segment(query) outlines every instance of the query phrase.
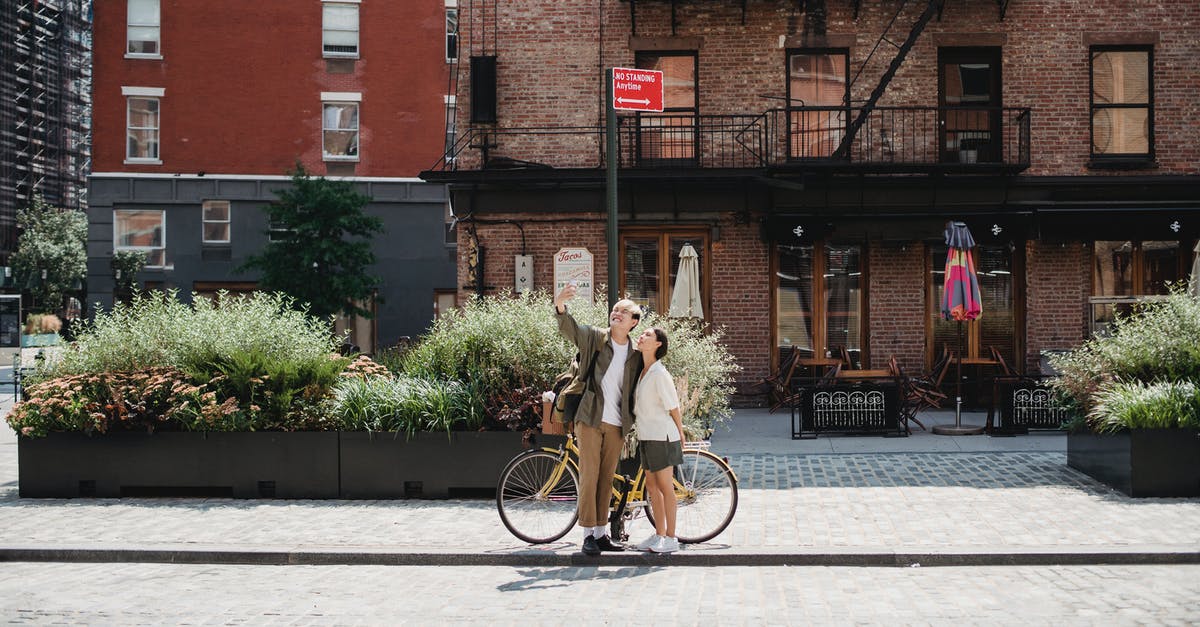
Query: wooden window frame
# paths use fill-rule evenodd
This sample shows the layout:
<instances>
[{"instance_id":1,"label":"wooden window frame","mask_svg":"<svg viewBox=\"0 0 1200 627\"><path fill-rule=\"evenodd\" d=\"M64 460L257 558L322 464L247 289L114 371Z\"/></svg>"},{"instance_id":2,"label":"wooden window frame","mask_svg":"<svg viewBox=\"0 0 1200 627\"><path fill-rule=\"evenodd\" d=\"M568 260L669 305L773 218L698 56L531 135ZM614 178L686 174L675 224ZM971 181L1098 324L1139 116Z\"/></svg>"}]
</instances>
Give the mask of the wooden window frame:
<instances>
[{"instance_id":1,"label":"wooden window frame","mask_svg":"<svg viewBox=\"0 0 1200 627\"><path fill-rule=\"evenodd\" d=\"M822 357L831 348L828 344L828 313L823 296L825 291L826 257L825 251L828 246L858 246L860 250L861 271L860 282L862 294L860 362L865 369L871 364L870 307L870 243L866 242L819 239L797 245L810 246L814 249L813 262L813 283L812 290L814 305L811 342L814 357ZM777 369L780 351L778 322L779 292L779 243L771 245L769 266L770 280L770 314L769 319L772 347L771 361L772 369Z\"/></svg>"},{"instance_id":2,"label":"wooden window frame","mask_svg":"<svg viewBox=\"0 0 1200 627\"><path fill-rule=\"evenodd\" d=\"M1155 158L1155 90L1154 67L1154 45L1094 45L1089 47L1088 55L1089 81L1089 154L1093 165L1099 164L1129 162L1152 162ZM1097 104L1094 99L1095 95L1095 61L1098 54L1106 52L1145 52L1147 56L1147 102L1143 104ZM1098 109L1144 109L1147 113L1147 153L1095 153L1095 115Z\"/></svg>"},{"instance_id":3,"label":"wooden window frame","mask_svg":"<svg viewBox=\"0 0 1200 627\"><path fill-rule=\"evenodd\" d=\"M619 292L623 298L626 292L626 243L628 239L658 239L658 260L659 274L657 286L658 290L658 304L653 304L652 311L665 316L669 310L672 285L670 279L670 239L680 237L695 240L693 245L699 252L701 259L701 300L704 308L705 320L711 320L711 288L712 260L711 231L709 226L682 226L642 226L622 228L619 237Z\"/></svg>"}]
</instances>

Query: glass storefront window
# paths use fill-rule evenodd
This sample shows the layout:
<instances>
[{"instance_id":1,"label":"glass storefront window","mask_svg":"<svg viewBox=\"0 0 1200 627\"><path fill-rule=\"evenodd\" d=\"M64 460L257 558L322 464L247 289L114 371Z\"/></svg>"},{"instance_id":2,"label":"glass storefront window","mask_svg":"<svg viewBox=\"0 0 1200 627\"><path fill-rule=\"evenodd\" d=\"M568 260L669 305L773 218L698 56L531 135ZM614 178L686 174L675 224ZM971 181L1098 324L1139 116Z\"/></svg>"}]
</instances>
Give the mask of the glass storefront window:
<instances>
[{"instance_id":1,"label":"glass storefront window","mask_svg":"<svg viewBox=\"0 0 1200 627\"><path fill-rule=\"evenodd\" d=\"M963 323L962 334L963 355L967 358L991 358L991 348L996 348L1009 365L1018 363L1015 353L1015 320L1016 312L1012 271L1013 262L1012 253L1006 246L981 246L976 247L972 252L979 281L983 312L978 321ZM959 346L959 322L943 319L941 314L947 246L931 246L931 291L930 306L934 339L934 355L940 355L944 347L957 351Z\"/></svg>"},{"instance_id":2,"label":"glass storefront window","mask_svg":"<svg viewBox=\"0 0 1200 627\"><path fill-rule=\"evenodd\" d=\"M865 343L863 301L865 288L863 273L863 248L859 245L828 244L819 246L776 246L776 336L779 350L796 348L802 358L837 355L844 346L856 368L864 365L863 350ZM813 300L816 293L821 295L820 300Z\"/></svg>"}]
</instances>

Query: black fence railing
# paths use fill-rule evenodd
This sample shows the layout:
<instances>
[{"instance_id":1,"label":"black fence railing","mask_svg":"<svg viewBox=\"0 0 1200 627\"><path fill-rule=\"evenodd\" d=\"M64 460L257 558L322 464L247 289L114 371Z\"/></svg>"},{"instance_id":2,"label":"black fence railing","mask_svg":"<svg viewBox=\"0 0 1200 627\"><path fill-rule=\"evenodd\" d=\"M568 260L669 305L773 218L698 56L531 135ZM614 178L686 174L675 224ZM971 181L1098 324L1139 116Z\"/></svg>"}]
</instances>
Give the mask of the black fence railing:
<instances>
[{"instance_id":1,"label":"black fence railing","mask_svg":"<svg viewBox=\"0 0 1200 627\"><path fill-rule=\"evenodd\" d=\"M797 107L771 110L755 115L639 114L618 118L619 162L621 168L675 168L726 169L801 168L889 171L912 171L940 169L963 171L1004 169L1018 171L1030 166L1030 108L954 107L875 107L851 137L850 121L858 117L859 107ZM436 170L561 169L593 169L606 167L604 127L516 127L478 126L463 132Z\"/></svg>"}]
</instances>

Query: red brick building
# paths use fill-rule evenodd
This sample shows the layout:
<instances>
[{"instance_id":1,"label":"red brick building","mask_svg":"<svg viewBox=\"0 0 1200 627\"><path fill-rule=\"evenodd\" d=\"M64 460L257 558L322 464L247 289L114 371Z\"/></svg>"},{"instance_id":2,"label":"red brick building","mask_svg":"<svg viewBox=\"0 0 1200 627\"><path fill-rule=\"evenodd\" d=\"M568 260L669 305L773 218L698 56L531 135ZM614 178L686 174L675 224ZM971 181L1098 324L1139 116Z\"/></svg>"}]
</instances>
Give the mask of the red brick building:
<instances>
[{"instance_id":1,"label":"red brick building","mask_svg":"<svg viewBox=\"0 0 1200 627\"><path fill-rule=\"evenodd\" d=\"M619 113L619 280L621 290L658 311L667 309L680 247L689 242L699 251L706 320L726 328L729 346L744 369L740 382L747 393L792 348L811 361L846 353L855 366L881 369L893 355L908 369L921 369L958 341L957 326L939 318L946 221L964 221L974 233L985 313L965 329L963 354L986 370L1001 358L1020 372L1036 368L1042 350L1074 347L1131 301L1163 293L1168 282L1186 278L1200 226L1200 128L1195 94L1200 87L1200 4L1183 2L1133 3L1110 0L750 0L562 0L516 3L476 0L461 7L462 66L457 76L459 142L443 165L422 175L428 180L449 182L459 228L459 283L465 293L490 292L514 285L514 255L533 255L534 285L550 287L555 250L582 246L594 253L597 282L608 282L605 231L605 71L613 66L662 70L666 81L664 113Z\"/></svg>"},{"instance_id":2,"label":"red brick building","mask_svg":"<svg viewBox=\"0 0 1200 627\"><path fill-rule=\"evenodd\" d=\"M91 181L91 299L111 303L113 250L143 250L151 260L140 281L149 285L179 287L181 292L254 289L256 276L236 273L236 266L267 244L269 226L263 209L298 162L311 174L349 179L374 200L367 210L384 218L387 232L376 240L377 272L384 280L376 322L359 341L364 347L392 343L398 336L422 333L434 314L437 292L454 293L453 241L445 239L447 201L443 185L422 182L416 174L438 160L446 144L447 85L457 60L452 26L457 10L453 1L265 0L260 2L160 0L115 0L96 4L94 19L94 163Z\"/></svg>"}]
</instances>

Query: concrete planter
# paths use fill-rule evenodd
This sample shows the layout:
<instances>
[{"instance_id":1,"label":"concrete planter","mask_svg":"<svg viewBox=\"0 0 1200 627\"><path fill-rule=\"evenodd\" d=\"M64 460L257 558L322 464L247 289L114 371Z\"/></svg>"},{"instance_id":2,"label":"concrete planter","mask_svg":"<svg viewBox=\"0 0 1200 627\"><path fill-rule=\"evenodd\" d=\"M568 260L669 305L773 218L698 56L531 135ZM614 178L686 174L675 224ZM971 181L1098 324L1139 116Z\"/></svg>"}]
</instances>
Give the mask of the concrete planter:
<instances>
[{"instance_id":1,"label":"concrete planter","mask_svg":"<svg viewBox=\"0 0 1200 627\"><path fill-rule=\"evenodd\" d=\"M1139 429L1111 434L1081 433L1069 432L1067 443L1068 465L1130 496L1137 497L1200 497L1200 429Z\"/></svg>"},{"instance_id":2,"label":"concrete planter","mask_svg":"<svg viewBox=\"0 0 1200 627\"><path fill-rule=\"evenodd\" d=\"M189 496L245 498L337 498L338 433L334 432L236 432L232 433L162 432L158 433L120 433L89 435L81 433L52 433L44 438L18 438L19 488L20 497L74 498L88 497Z\"/></svg>"},{"instance_id":3,"label":"concrete planter","mask_svg":"<svg viewBox=\"0 0 1200 627\"><path fill-rule=\"evenodd\" d=\"M493 497L500 472L508 461L531 445L555 446L564 441L564 437L537 436L535 442L526 442L522 432L422 432L407 438L405 434L389 433L343 432L341 436L341 498L355 499Z\"/></svg>"},{"instance_id":4,"label":"concrete planter","mask_svg":"<svg viewBox=\"0 0 1200 627\"><path fill-rule=\"evenodd\" d=\"M220 433L165 432L104 434L54 433L44 438L18 438L19 494L24 498L183 496L241 498L353 499L438 498L493 495L498 475L506 463L525 448L522 432L487 432L419 433L408 439L404 434L353 432L254 432ZM558 446L563 437L538 436L537 445Z\"/></svg>"}]
</instances>

